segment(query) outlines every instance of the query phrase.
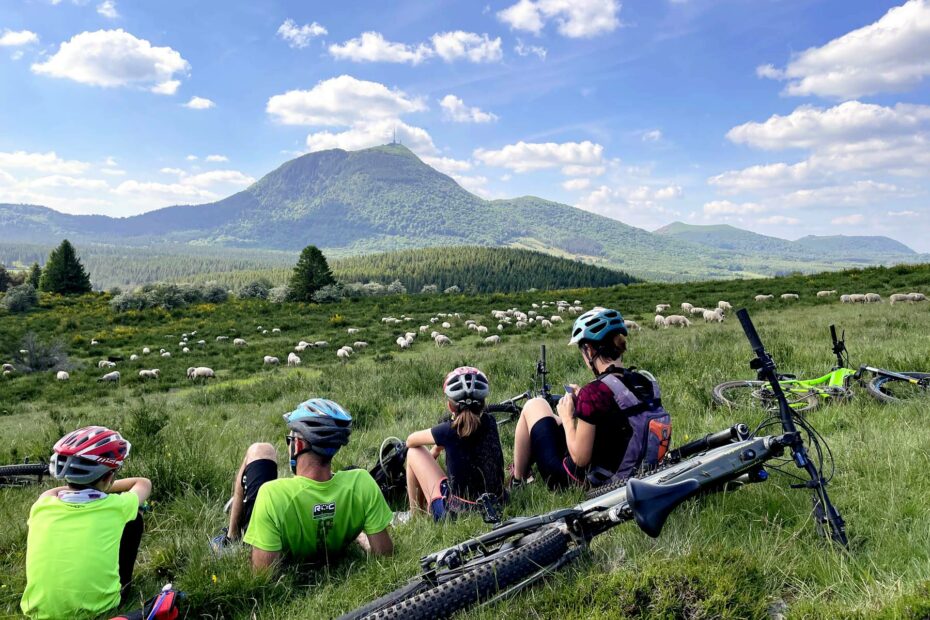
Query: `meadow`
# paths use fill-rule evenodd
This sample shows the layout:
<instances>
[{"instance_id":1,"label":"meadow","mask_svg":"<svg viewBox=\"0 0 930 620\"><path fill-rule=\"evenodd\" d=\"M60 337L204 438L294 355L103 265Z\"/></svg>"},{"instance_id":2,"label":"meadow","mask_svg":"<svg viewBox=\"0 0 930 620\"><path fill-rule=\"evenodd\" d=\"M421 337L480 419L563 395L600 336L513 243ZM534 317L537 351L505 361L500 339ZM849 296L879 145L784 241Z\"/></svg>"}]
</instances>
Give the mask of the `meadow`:
<instances>
[{"instance_id":1,"label":"meadow","mask_svg":"<svg viewBox=\"0 0 930 620\"><path fill-rule=\"evenodd\" d=\"M372 561L356 550L329 568L288 567L273 577L252 577L245 550L217 561L206 543L225 522L222 510L243 451L253 441L270 441L284 452L282 414L313 394L342 402L357 420L351 441L337 456L336 467L373 465L381 440L433 425L444 407L439 387L445 371L464 363L480 366L492 379L492 399L506 399L530 386L539 345L548 344L553 385L590 380L578 354L566 344L571 318L549 330L504 331L501 346L490 347L462 324L471 317L496 330L489 311L560 299L616 307L645 327L631 336L626 363L650 370L660 379L678 443L743 421L753 426L763 417L714 408L709 389L722 380L753 376L747 365L751 353L736 320L684 329L651 330L652 308L658 302L712 305L719 299L749 306L761 335L783 371L813 377L831 369L829 324L845 328L852 361L902 370L930 370L929 304L842 305L834 298L817 300L815 290L837 288L841 292L930 291L930 268L900 267L787 278L497 295L419 295L350 300L330 305L278 304L246 300L167 311L112 313L105 294L66 299L43 296L40 306L26 315L0 315L0 361L6 361L25 333L63 339L76 366L69 382L57 383L48 372L0 378L0 463L46 458L54 441L66 431L91 422L119 428L134 445L125 474L151 477L155 486L136 574L137 596L149 596L168 580L188 593L188 618L274 618L335 617L387 591L417 573L419 557L487 529L477 515L438 525L423 518L393 528L396 556ZM689 501L671 516L660 538L652 540L627 523L596 539L587 557L518 597L466 614L476 618L763 618L778 612L789 618L930 618L930 450L927 403L882 406L860 390L851 403L818 409L809 418L828 440L837 464L830 494L849 525L850 551L835 550L815 534L808 495L781 476L736 492ZM0 489L0 616L16 616L24 581L26 517L39 488ZM505 516L533 514L578 502L580 492L550 493L539 483L517 491ZM408 352L393 343L399 333L414 331L439 312L462 313L448 333L454 345L439 349L422 334ZM157 353L116 366L124 374L121 385L97 383L96 360L139 353L145 345ZM301 368L263 367L262 355L285 356L300 339L329 341L330 347L303 351ZM185 379L187 366L214 367L219 378L204 386ZM800 292L801 302L752 303L753 294ZM337 361L334 349L359 339L370 343L347 363ZM179 352L179 335L194 331L208 343L186 355ZM220 334L249 340L242 350L214 340ZM160 368L159 381L141 382L138 368ZM405 315L416 320L395 326L382 325L381 317ZM509 462L513 429L505 426L502 436ZM171 359L156 356L160 347L172 351Z\"/></svg>"}]
</instances>

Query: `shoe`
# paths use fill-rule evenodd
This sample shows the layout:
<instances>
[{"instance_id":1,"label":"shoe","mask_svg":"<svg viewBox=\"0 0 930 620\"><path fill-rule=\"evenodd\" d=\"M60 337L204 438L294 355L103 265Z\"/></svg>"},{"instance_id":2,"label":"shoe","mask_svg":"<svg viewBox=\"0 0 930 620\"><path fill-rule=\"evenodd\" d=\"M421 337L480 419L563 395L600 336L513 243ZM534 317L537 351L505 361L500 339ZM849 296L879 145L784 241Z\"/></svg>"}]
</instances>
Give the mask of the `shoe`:
<instances>
[{"instance_id":1,"label":"shoe","mask_svg":"<svg viewBox=\"0 0 930 620\"><path fill-rule=\"evenodd\" d=\"M410 521L412 516L411 511L398 511L393 513L392 525L396 526L397 525L404 524Z\"/></svg>"},{"instance_id":2,"label":"shoe","mask_svg":"<svg viewBox=\"0 0 930 620\"><path fill-rule=\"evenodd\" d=\"M512 491L525 485L532 480L531 478L525 479L520 479L515 476L515 467L512 462L508 467L508 474L509 478L505 488L509 491Z\"/></svg>"},{"instance_id":3,"label":"shoe","mask_svg":"<svg viewBox=\"0 0 930 620\"><path fill-rule=\"evenodd\" d=\"M212 551L217 558L223 557L229 554L235 550L234 541L228 537L228 528L224 527L219 534L210 539L210 546Z\"/></svg>"}]
</instances>

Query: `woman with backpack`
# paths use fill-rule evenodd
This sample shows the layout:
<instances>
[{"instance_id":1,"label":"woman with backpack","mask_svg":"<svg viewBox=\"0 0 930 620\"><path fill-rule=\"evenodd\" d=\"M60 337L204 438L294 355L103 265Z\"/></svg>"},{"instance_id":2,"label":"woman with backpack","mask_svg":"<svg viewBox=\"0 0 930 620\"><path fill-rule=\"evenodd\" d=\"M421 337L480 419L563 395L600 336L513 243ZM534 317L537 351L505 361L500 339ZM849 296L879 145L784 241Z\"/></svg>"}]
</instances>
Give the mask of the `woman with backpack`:
<instances>
[{"instance_id":1,"label":"woman with backpack","mask_svg":"<svg viewBox=\"0 0 930 620\"><path fill-rule=\"evenodd\" d=\"M503 456L496 420L485 411L485 403L490 391L489 381L483 372L474 367L459 367L446 376L443 387L451 419L431 428L412 433L407 439L408 450L406 460L408 497L411 510L429 512L436 521L462 511L482 508L482 504L488 500L496 502L503 500ZM436 459L445 450L447 471L443 471Z\"/></svg>"},{"instance_id":2,"label":"woman with backpack","mask_svg":"<svg viewBox=\"0 0 930 620\"><path fill-rule=\"evenodd\" d=\"M583 314L575 321L569 345L577 345L587 367L593 372L595 379L580 389L575 384L557 405L557 416L543 398L528 400L522 411L515 433L514 462L511 468L511 486L522 484L530 474L531 466L535 463L541 476L552 489L576 485L600 486L608 481L630 478L641 466L657 464L667 451L671 437L671 418L662 407L658 384L651 374L622 367L622 359L627 347L627 332L622 315L616 310L595 308Z\"/></svg>"}]
</instances>

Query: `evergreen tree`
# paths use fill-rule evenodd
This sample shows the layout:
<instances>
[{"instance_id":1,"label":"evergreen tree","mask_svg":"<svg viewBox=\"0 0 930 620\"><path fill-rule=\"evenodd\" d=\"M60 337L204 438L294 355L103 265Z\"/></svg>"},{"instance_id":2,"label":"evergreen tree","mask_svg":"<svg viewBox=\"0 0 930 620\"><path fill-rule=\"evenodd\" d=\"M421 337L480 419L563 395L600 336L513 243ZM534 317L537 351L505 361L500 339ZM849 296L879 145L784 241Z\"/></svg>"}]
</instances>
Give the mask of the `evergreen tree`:
<instances>
[{"instance_id":1,"label":"evergreen tree","mask_svg":"<svg viewBox=\"0 0 930 620\"><path fill-rule=\"evenodd\" d=\"M304 248L296 265L289 284L290 291L289 300L307 302L312 301L313 295L324 286L336 284L324 254L315 246L311 245Z\"/></svg>"},{"instance_id":2,"label":"evergreen tree","mask_svg":"<svg viewBox=\"0 0 930 620\"><path fill-rule=\"evenodd\" d=\"M10 285L10 279L9 275L4 266L0 263L0 292L6 292Z\"/></svg>"},{"instance_id":3,"label":"evergreen tree","mask_svg":"<svg viewBox=\"0 0 930 620\"><path fill-rule=\"evenodd\" d=\"M34 289L38 290L39 288L42 271L40 266L39 266L38 262L34 262L30 269L26 280Z\"/></svg>"},{"instance_id":4,"label":"evergreen tree","mask_svg":"<svg viewBox=\"0 0 930 620\"><path fill-rule=\"evenodd\" d=\"M40 287L42 291L60 294L79 294L91 292L91 283L88 275L77 256L73 246L66 238L56 249L52 251L40 278Z\"/></svg>"}]
</instances>

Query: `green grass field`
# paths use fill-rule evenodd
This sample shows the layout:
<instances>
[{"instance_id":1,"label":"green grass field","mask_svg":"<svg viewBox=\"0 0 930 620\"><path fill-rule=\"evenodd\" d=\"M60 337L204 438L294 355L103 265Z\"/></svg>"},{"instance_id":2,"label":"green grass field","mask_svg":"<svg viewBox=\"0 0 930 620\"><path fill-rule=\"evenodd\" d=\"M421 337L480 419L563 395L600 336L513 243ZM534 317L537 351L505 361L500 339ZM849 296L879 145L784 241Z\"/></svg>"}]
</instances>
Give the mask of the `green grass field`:
<instances>
[{"instance_id":1,"label":"green grass field","mask_svg":"<svg viewBox=\"0 0 930 620\"><path fill-rule=\"evenodd\" d=\"M801 292L801 303L750 304L756 325L783 371L813 377L831 369L828 324L845 327L852 361L902 370L930 370L930 304L850 306L811 297L818 288L839 288L843 292L930 290L927 268L899 268L762 281L620 287L610 289L502 296L419 296L370 299L329 306L240 302L192 307L179 311L112 314L102 296L70 300L43 298L41 307L24 316L0 315L0 362L5 362L26 331L64 339L78 367L67 384L46 373L0 378L0 463L47 457L52 444L65 431L89 423L115 426L134 444L125 474L152 477L155 488L136 574L138 595L149 596L168 580L188 593L188 618L296 618L337 616L391 589L416 573L420 556L487 529L476 515L438 526L422 518L394 528L395 557L369 561L358 551L326 570L288 568L272 578L251 577L245 552L216 561L206 542L225 523L222 508L244 448L252 441L270 441L284 451L281 415L312 394L333 398L347 407L357 419L351 442L337 457L336 466L373 464L380 441L432 425L444 407L439 388L444 371L465 363L481 366L492 379L493 398L502 399L524 391L531 380L539 344L549 344L553 385L589 380L577 353L565 346L571 318L547 331L534 327L522 333L504 333L502 346L487 347L461 323L472 317L496 330L488 311L516 306L528 311L531 301L580 298L585 307L610 304L643 323L644 330L632 334L626 363L651 370L660 380L678 443L741 421L754 425L762 415L740 417L711 405L710 388L722 380L753 376L746 366L751 354L737 322L656 331L649 327L655 302L711 304L720 298L746 305L755 293ZM850 552L834 551L814 533L808 492L789 489L789 479L779 476L736 492L689 501L672 515L659 539L649 539L630 522L596 539L586 558L516 598L467 614L479 618L766 618L771 605L785 602L787 618L930 618L930 435L928 402L889 407L872 401L862 389L852 403L817 410L809 417L831 444L837 467L830 493L849 524ZM40 488L0 489L0 617L16 616L24 581L26 515ZM439 311L463 313L447 333L455 344L441 350L421 335L410 351L400 352L392 342L402 331L414 331ZM518 492L505 511L507 516L534 514L578 502L581 493L552 494L536 483ZM124 379L120 386L97 383L97 359L140 352L143 346L172 351L171 359L150 356L118 364ZM306 349L302 368L263 368L262 355L282 357L300 340L329 340L329 349ZM189 384L183 370L194 365L212 366L219 378L206 386ZM359 339L371 343L346 365L336 361L335 349ZM208 344L183 356L177 347L181 333L195 330ZM216 335L242 336L250 342L245 350L215 342ZM141 383L137 369L156 367L163 372L159 382ZM416 320L400 326L382 326L379 318L407 314ZM512 426L502 431L505 444L512 442ZM256 326L283 332L261 335ZM358 335L346 335L347 327L363 328Z\"/></svg>"}]
</instances>

